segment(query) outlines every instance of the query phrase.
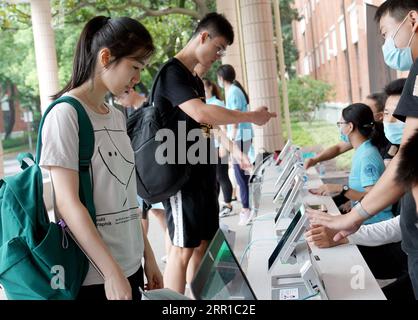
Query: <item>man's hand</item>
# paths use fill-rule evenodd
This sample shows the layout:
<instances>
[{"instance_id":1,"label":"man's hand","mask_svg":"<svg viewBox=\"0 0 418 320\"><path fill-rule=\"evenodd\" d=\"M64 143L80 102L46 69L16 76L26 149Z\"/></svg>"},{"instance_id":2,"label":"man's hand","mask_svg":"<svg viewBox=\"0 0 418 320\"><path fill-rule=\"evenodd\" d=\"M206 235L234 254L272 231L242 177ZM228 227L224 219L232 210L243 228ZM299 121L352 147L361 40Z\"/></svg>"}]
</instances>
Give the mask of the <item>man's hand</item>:
<instances>
[{"instance_id":1,"label":"man's hand","mask_svg":"<svg viewBox=\"0 0 418 320\"><path fill-rule=\"evenodd\" d=\"M304 169L307 170L312 167L316 165L319 162L314 158L309 158L308 160L307 158L304 164Z\"/></svg>"},{"instance_id":2,"label":"man's hand","mask_svg":"<svg viewBox=\"0 0 418 320\"><path fill-rule=\"evenodd\" d=\"M252 112L252 120L251 122L259 126L261 126L265 124L272 118L276 118L277 116L278 115L274 112L269 112L267 107L263 106L258 108L253 111Z\"/></svg>"},{"instance_id":3,"label":"man's hand","mask_svg":"<svg viewBox=\"0 0 418 320\"><path fill-rule=\"evenodd\" d=\"M347 202L339 206L339 208L340 212L345 214L346 213L350 212L351 208L352 210L351 201L347 201Z\"/></svg>"},{"instance_id":4,"label":"man's hand","mask_svg":"<svg viewBox=\"0 0 418 320\"><path fill-rule=\"evenodd\" d=\"M306 212L308 215L311 225L321 225L336 231L333 241L337 242L345 238L349 235L355 233L360 227L363 221L363 220L359 214L352 210L350 213L343 215L333 216L323 212L311 209L307 209Z\"/></svg>"},{"instance_id":5,"label":"man's hand","mask_svg":"<svg viewBox=\"0 0 418 320\"><path fill-rule=\"evenodd\" d=\"M228 155L228 151L222 146L220 146L219 149L219 157L222 158L223 158Z\"/></svg>"},{"instance_id":6,"label":"man's hand","mask_svg":"<svg viewBox=\"0 0 418 320\"><path fill-rule=\"evenodd\" d=\"M315 246L319 248L327 248L332 247L343 244L348 243L348 239L342 239L339 241L334 241L333 239L337 232L328 228L323 226L313 225L305 234L305 238L308 243Z\"/></svg>"},{"instance_id":7,"label":"man's hand","mask_svg":"<svg viewBox=\"0 0 418 320\"><path fill-rule=\"evenodd\" d=\"M250 160L249 159L248 155L244 154L239 148L235 147L234 146L232 157L233 155L234 160L238 163L241 169L245 171L251 171L253 168L253 166Z\"/></svg>"},{"instance_id":8,"label":"man's hand","mask_svg":"<svg viewBox=\"0 0 418 320\"><path fill-rule=\"evenodd\" d=\"M315 195L326 196L331 196L342 193L343 187L344 186L337 184L325 184L315 189L311 189L308 191Z\"/></svg>"}]
</instances>

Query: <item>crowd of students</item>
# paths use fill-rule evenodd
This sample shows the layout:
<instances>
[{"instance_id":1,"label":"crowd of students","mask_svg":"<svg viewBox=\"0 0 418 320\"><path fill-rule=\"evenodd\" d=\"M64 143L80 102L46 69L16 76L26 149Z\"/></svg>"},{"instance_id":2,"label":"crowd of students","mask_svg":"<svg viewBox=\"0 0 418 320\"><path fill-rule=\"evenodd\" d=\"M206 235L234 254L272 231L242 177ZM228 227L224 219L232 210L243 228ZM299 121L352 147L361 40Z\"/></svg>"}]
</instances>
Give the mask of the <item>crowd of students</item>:
<instances>
[{"instance_id":1,"label":"crowd of students","mask_svg":"<svg viewBox=\"0 0 418 320\"><path fill-rule=\"evenodd\" d=\"M249 106L251 102L244 88L237 82L234 69L229 64L218 67L216 82L224 92L224 100L214 80L203 77L212 64L223 57L227 48L234 40L233 27L222 14L210 13L200 21L187 45L165 63L165 67L155 85L154 103L163 117L174 114L176 121L185 121L187 132L198 129L207 146L207 162L192 165L188 180L175 195L150 209L160 217L162 228L161 235L167 237L167 264L162 277L147 237L147 224L142 229L137 209L142 200L138 198L132 173L134 169L134 155L126 130L126 116L104 100L109 91L126 107L140 108L144 98L134 93L134 88L140 81L140 74L155 52L152 37L142 24L131 18L95 17L86 24L79 39L74 58L74 66L70 81L54 98L68 95L78 100L87 111L95 132L95 149L90 168L94 188L93 192L98 224L94 225L78 196L78 126L76 112L64 102L46 117L42 137L43 149L40 164L49 170L55 191L56 213L65 220L77 240L104 275L104 279L91 266L79 294L79 299L137 299L141 296L138 287L151 290L164 286L184 294L186 284L191 282L208 245L219 227L219 218L232 213L232 186L228 176L228 158L234 159L233 166L235 177L239 186L241 203L240 224L245 225L250 219L248 175L245 171L252 167L248 155L253 137L252 125L263 125L277 116L264 107ZM348 185L327 185L310 191L319 195L337 195L347 213L337 217L313 210L308 212L312 226L305 236L309 242L320 247L333 246L349 242L363 246L362 252L377 277L397 277L399 285L412 287L418 299L418 217L416 206L418 199L418 173L415 159L418 123L418 3L414 0L387 0L378 9L376 18L385 41L383 52L387 65L398 70L411 69L408 79L401 79L388 84L384 93L370 95L364 103L356 103L344 108L339 123L341 142L304 163L306 168L327 160L351 149L355 149ZM381 267L391 260L398 264L392 269ZM224 205L219 209L219 190L223 193ZM216 153L217 163L211 163L212 152Z\"/></svg>"},{"instance_id":2,"label":"crowd of students","mask_svg":"<svg viewBox=\"0 0 418 320\"><path fill-rule=\"evenodd\" d=\"M54 187L56 203L56 214L65 220L73 234L100 272L91 265L79 294L78 299L140 299L140 288L150 290L165 286L184 294L186 282L190 282L210 241L219 227L219 212L217 170L226 181L225 167L206 161L193 165L188 180L175 195L149 209L163 218L161 235L168 234L167 265L162 277L147 237L147 224L145 218L142 228L137 208L143 201L137 195L134 175L135 165L133 150L126 132L126 117L140 107L145 99L134 92L134 88L140 81L140 73L145 68L155 51L151 35L141 23L128 17L114 18L99 16L90 20L84 28L78 42L74 58L74 66L70 81L53 99L68 95L78 100L86 110L92 124L95 136L95 146L90 168L94 188L93 193L98 225L93 224L78 196L78 142L77 116L71 106L61 103L46 116L42 137L43 148L40 165L49 170ZM242 87L236 82L233 67L224 65L219 70L219 82L225 84L226 108L211 100L198 71L199 67L207 70L224 55L226 49L234 40L233 27L222 14L210 13L200 21L190 41L178 54L167 61L155 86L154 102L162 116L175 115L174 122L185 121L187 133L197 129L208 148L204 151L210 160L215 131L218 148L230 153L236 161L235 171L239 181L245 214L248 209L248 183L244 170L252 168L247 153L253 135L247 136L244 128L251 128L251 124L263 125L276 116L265 107L248 109L249 99ZM125 115L104 100L110 91L117 102L127 107ZM231 203L230 187L223 184L226 206ZM217 126L228 126L227 133ZM144 219L148 210L144 210Z\"/></svg>"}]
</instances>

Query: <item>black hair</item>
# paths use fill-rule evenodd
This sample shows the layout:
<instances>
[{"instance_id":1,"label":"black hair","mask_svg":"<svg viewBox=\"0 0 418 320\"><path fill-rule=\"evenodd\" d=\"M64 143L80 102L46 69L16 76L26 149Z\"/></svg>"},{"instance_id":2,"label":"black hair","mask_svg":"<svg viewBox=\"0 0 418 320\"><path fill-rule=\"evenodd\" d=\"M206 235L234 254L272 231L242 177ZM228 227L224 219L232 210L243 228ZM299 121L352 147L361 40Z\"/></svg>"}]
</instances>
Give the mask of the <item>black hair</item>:
<instances>
[{"instance_id":1,"label":"black hair","mask_svg":"<svg viewBox=\"0 0 418 320\"><path fill-rule=\"evenodd\" d=\"M367 98L372 100L375 102L377 110L377 112L382 112L384 111L385 103L386 105L387 95L383 92L379 93L373 93L367 96Z\"/></svg>"},{"instance_id":2,"label":"black hair","mask_svg":"<svg viewBox=\"0 0 418 320\"><path fill-rule=\"evenodd\" d=\"M104 48L108 48L114 60L107 65L118 63L122 58L131 56L134 60L144 60L150 57L154 53L155 49L151 35L145 27L138 21L128 17L124 17L112 19L104 16L97 16L88 21L83 29L78 41L74 57L73 68L71 78L67 85L60 91L51 97L56 99L66 92L81 85L93 77L99 51Z\"/></svg>"},{"instance_id":3,"label":"black hair","mask_svg":"<svg viewBox=\"0 0 418 320\"><path fill-rule=\"evenodd\" d=\"M222 100L222 97L221 92L217 85L212 81L206 78L204 78L203 81L204 82L206 86L208 86L212 87L211 93L213 97L214 95L218 100Z\"/></svg>"},{"instance_id":4,"label":"black hair","mask_svg":"<svg viewBox=\"0 0 418 320\"><path fill-rule=\"evenodd\" d=\"M416 151L418 148L418 130L413 135L405 144L402 148L400 155L400 162L399 162L395 179L398 183L408 189L413 187L418 184L418 154Z\"/></svg>"},{"instance_id":5,"label":"black hair","mask_svg":"<svg viewBox=\"0 0 418 320\"><path fill-rule=\"evenodd\" d=\"M386 0L378 9L375 15L375 20L379 23L382 17L389 13L391 17L395 18L398 22L402 21L410 11L414 10L418 10L418 0Z\"/></svg>"},{"instance_id":6,"label":"black hair","mask_svg":"<svg viewBox=\"0 0 418 320\"><path fill-rule=\"evenodd\" d=\"M243 93L245 96L248 105L249 103L249 97L242 85L236 80L236 74L234 69L231 65L227 64L224 64L219 67L217 71L217 75L221 77L222 77L222 79L235 85L240 88L240 89Z\"/></svg>"},{"instance_id":7,"label":"black hair","mask_svg":"<svg viewBox=\"0 0 418 320\"><path fill-rule=\"evenodd\" d=\"M234 33L233 28L229 21L225 17L224 15L214 12L208 14L202 18L198 24L192 36L195 37L200 33L204 31L208 31L211 36L215 37L219 36L225 38L229 45L233 44L234 38Z\"/></svg>"},{"instance_id":8,"label":"black hair","mask_svg":"<svg viewBox=\"0 0 418 320\"><path fill-rule=\"evenodd\" d=\"M407 79L406 78L402 78L393 81L389 83L385 86L384 91L385 92L387 96L397 95L401 95L402 93Z\"/></svg>"},{"instance_id":9,"label":"black hair","mask_svg":"<svg viewBox=\"0 0 418 320\"><path fill-rule=\"evenodd\" d=\"M386 143L383 128L383 126L379 126L375 123L373 113L370 107L362 103L354 103L343 109L342 114L342 118L348 123L352 123L355 130L357 128L361 135L362 135L366 138L371 140L372 144L379 149Z\"/></svg>"}]
</instances>

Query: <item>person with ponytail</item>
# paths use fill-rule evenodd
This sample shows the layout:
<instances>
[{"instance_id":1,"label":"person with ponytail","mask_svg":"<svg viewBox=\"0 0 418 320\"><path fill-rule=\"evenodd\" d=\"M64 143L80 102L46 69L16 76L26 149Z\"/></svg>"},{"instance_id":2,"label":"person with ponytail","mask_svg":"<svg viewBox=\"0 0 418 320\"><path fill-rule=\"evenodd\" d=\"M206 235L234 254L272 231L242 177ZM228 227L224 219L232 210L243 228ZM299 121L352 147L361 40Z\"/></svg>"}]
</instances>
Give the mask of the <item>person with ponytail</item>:
<instances>
[{"instance_id":1,"label":"person with ponytail","mask_svg":"<svg viewBox=\"0 0 418 320\"><path fill-rule=\"evenodd\" d=\"M77 112L67 103L58 103L46 117L42 134L42 153L40 161L41 166L49 170L55 193L56 213L63 218L77 241L105 277L103 279L91 264L77 299L114 300L141 299L139 287L144 288L144 269L148 282L145 289L154 289L163 287L162 277L147 238L142 232L139 216L137 212L136 184L132 174L134 170L134 154L127 134L124 115L115 108L105 103L105 97L109 92L117 97L127 95L140 80L140 74L155 50L151 36L145 27L137 21L127 17L113 18L98 16L93 18L85 25L77 44L71 78L66 86L52 97L68 96L77 100L84 108L93 126L95 142L94 151L90 165L94 203L96 214L96 226L92 221L86 208L79 199L79 159L78 155L79 145ZM145 262L142 268L142 257Z\"/></svg>"},{"instance_id":2,"label":"person with ponytail","mask_svg":"<svg viewBox=\"0 0 418 320\"><path fill-rule=\"evenodd\" d=\"M229 177L229 152L221 145L215 141L215 146L218 150L219 160L217 166L217 174L216 174L218 182L222 190L223 195L223 199L224 205L220 209L219 213L219 217L224 217L228 216L233 213L232 199L233 187L231 181ZM226 107L222 99L221 93L218 87L215 83L205 77L203 80L205 91L206 103L223 107ZM221 130L226 131L225 126L220 126Z\"/></svg>"},{"instance_id":3,"label":"person with ponytail","mask_svg":"<svg viewBox=\"0 0 418 320\"><path fill-rule=\"evenodd\" d=\"M342 195L353 202L359 201L371 190L385 170L385 166L377 147L382 139L382 132L376 129L372 111L366 104L357 103L349 106L343 109L341 120L337 124L340 129L341 140L351 144L355 150L352 160L352 165L349 177L349 181L348 185L332 184L326 184L317 189L311 189L310 192L319 195ZM363 223L369 224L393 218L390 205L378 214L367 220Z\"/></svg>"},{"instance_id":4,"label":"person with ponytail","mask_svg":"<svg viewBox=\"0 0 418 320\"><path fill-rule=\"evenodd\" d=\"M248 112L249 99L248 95L243 87L236 79L236 74L234 68L230 65L225 64L219 67L217 71L218 83L220 87L225 89L226 105L227 109ZM239 186L240 192L240 197L242 205L242 210L240 213L239 225L246 225L251 219L249 205L249 188L248 184L249 180L249 176L236 162L233 165L236 180ZM244 154L248 154L251 146L253 136L253 132L251 123L246 122L242 123L228 125L228 137L237 144Z\"/></svg>"}]
</instances>

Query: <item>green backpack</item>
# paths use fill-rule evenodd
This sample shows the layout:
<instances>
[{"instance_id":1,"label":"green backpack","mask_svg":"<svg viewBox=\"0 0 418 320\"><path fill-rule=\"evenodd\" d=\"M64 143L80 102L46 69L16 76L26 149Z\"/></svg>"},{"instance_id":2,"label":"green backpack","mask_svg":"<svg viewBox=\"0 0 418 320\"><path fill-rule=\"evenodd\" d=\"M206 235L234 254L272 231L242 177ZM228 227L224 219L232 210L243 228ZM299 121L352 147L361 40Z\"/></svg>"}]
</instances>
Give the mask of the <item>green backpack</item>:
<instances>
[{"instance_id":1,"label":"green backpack","mask_svg":"<svg viewBox=\"0 0 418 320\"><path fill-rule=\"evenodd\" d=\"M82 106L76 99L66 96L60 98L52 103L44 114L40 124L37 144L36 163L29 165L25 162L25 158L33 159L32 155L27 153L18 156L23 171L13 176L6 177L0 181L0 284L4 287L8 299L75 299L88 271L88 261L86 256L70 236L71 234L61 219L58 223L49 222L48 216L43 199L43 187L42 174L39 165L42 146L42 129L46 116L55 105L64 102L71 104L77 112L79 127L79 188L80 200L87 208L94 224L96 220L89 169L94 149L94 131L88 115Z\"/></svg>"}]
</instances>

